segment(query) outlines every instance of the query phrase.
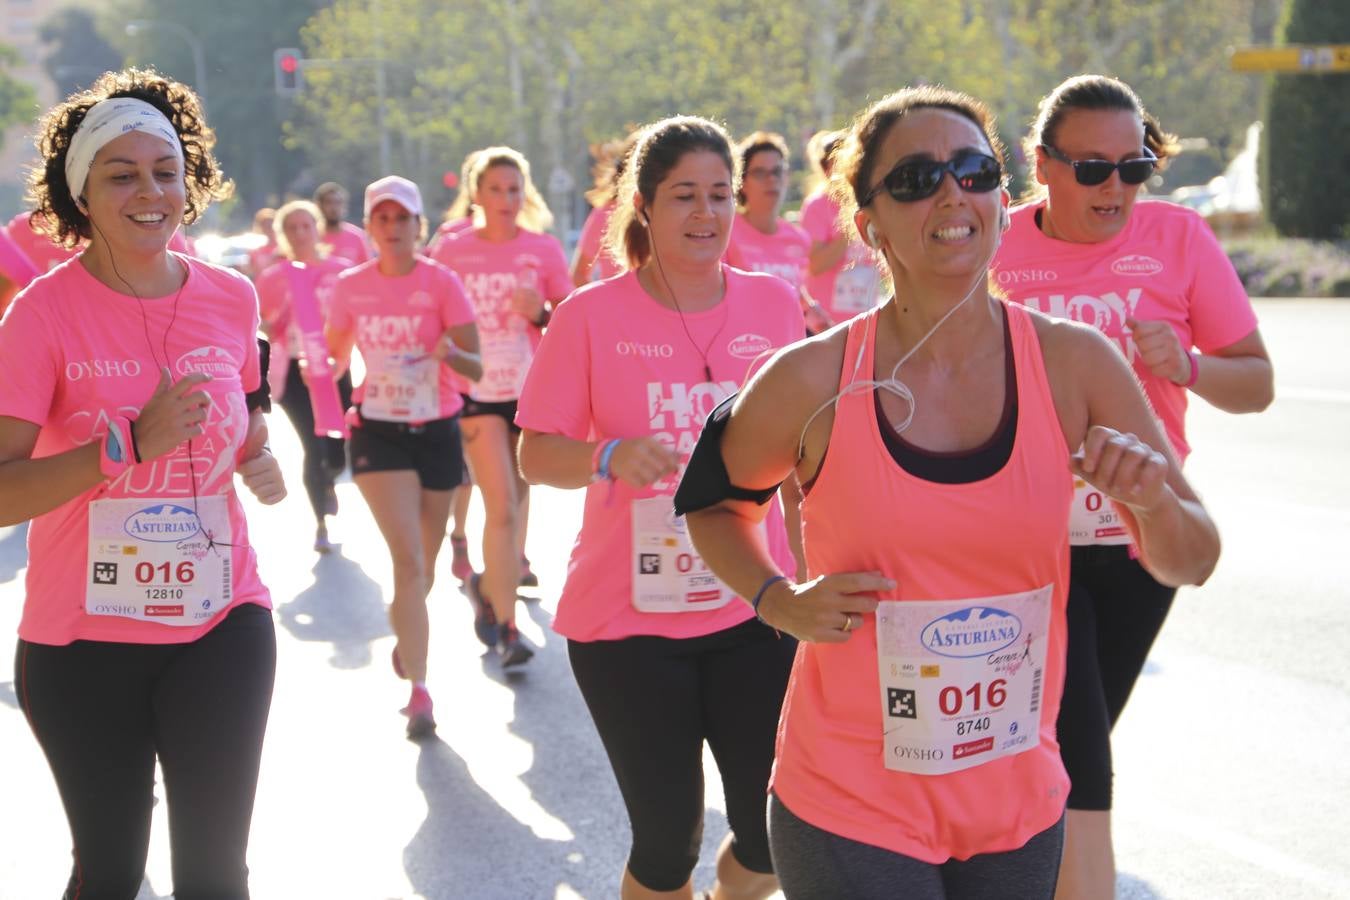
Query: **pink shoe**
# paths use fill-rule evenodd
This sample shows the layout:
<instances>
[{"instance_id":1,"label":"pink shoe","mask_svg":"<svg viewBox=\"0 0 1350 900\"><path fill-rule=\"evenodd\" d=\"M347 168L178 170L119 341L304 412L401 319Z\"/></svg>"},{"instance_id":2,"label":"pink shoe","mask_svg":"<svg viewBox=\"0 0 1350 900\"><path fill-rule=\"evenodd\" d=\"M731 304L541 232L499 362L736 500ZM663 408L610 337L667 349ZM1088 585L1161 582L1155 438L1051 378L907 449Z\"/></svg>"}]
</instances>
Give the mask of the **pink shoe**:
<instances>
[{"instance_id":1,"label":"pink shoe","mask_svg":"<svg viewBox=\"0 0 1350 900\"><path fill-rule=\"evenodd\" d=\"M420 687L414 687L411 694L409 703L401 710L402 714L408 717L407 736L411 739L416 739L428 736L435 732L436 726L433 715L433 704L427 689Z\"/></svg>"}]
</instances>

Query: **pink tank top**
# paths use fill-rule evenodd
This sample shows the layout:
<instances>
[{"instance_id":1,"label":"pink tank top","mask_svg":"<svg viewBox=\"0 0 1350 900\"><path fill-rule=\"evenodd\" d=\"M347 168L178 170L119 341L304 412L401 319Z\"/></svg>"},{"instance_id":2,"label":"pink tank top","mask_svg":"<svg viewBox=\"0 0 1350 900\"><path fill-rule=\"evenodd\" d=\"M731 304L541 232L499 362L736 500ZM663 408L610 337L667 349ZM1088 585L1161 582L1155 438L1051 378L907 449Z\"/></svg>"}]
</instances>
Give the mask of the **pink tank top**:
<instances>
[{"instance_id":1,"label":"pink tank top","mask_svg":"<svg viewBox=\"0 0 1350 900\"><path fill-rule=\"evenodd\" d=\"M1068 782L1054 732L1064 675L1069 509L1073 491L1065 439L1054 406L1034 325L1026 309L1005 303L1015 364L1018 415L1012 455L998 473L974 483L946 485L916 479L893 461L879 430L872 392L858 391L839 400L824 466L801 507L809 576L877 570L897 581L897 590L880 598L893 623L903 611L918 612L904 601L972 601L967 608L997 613L1004 597L1041 590L1040 669L1029 663L1021 684L1036 699L1022 700L1027 727L997 723L998 733L976 731L927 754L967 768L938 775L888 769L884 759L906 753L894 745L895 714L915 719L913 702L888 694L879 669L878 614L868 615L845 644L800 644L780 720L772 789L795 815L830 832L932 863L1015 849L1056 822L1064 811ZM972 700L1005 702L988 683L971 695L957 673L960 665L994 665L996 654L1013 666L1035 630L1029 627L1004 650L951 651L936 664L912 667L913 684L940 697L944 712ZM841 385L873 374L877 309L856 317L849 327ZM916 618L926 648L941 619ZM980 716L966 720L969 728L980 729Z\"/></svg>"}]
</instances>

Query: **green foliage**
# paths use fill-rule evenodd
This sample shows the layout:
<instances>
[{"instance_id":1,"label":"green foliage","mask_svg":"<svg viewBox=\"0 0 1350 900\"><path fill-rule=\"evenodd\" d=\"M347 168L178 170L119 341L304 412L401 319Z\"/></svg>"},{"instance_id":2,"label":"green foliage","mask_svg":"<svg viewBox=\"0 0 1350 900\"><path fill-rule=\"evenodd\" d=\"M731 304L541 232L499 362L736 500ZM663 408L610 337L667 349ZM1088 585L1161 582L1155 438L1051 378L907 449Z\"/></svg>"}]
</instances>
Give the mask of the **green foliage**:
<instances>
[{"instance_id":1,"label":"green foliage","mask_svg":"<svg viewBox=\"0 0 1350 900\"><path fill-rule=\"evenodd\" d=\"M1270 221L1282 235L1327 239L1350 235L1350 166L1347 155L1350 144L1350 73L1275 75L1270 80L1266 101L1267 124L1262 137L1263 200ZM1291 0L1279 32L1283 43L1350 43L1350 5L1322 0Z\"/></svg>"},{"instance_id":2,"label":"green foliage","mask_svg":"<svg viewBox=\"0 0 1350 900\"><path fill-rule=\"evenodd\" d=\"M64 97L88 86L104 72L121 68L123 64L123 56L99 33L94 17L88 10L77 7L64 7L53 13L40 24L39 34L44 43L52 48L43 61L43 67L55 85L59 97Z\"/></svg>"},{"instance_id":3,"label":"green foliage","mask_svg":"<svg viewBox=\"0 0 1350 900\"><path fill-rule=\"evenodd\" d=\"M8 45L0 44L0 134L12 127L33 120L37 107L37 100L34 90L30 85L11 76L8 71L21 62L18 52Z\"/></svg>"}]
</instances>

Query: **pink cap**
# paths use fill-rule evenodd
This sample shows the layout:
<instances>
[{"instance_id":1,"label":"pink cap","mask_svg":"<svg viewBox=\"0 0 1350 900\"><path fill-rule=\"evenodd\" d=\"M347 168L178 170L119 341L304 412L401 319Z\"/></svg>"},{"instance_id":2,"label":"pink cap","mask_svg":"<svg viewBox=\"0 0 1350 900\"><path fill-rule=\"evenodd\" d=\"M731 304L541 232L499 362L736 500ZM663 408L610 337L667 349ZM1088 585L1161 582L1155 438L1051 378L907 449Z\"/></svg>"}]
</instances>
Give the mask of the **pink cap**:
<instances>
[{"instance_id":1,"label":"pink cap","mask_svg":"<svg viewBox=\"0 0 1350 900\"><path fill-rule=\"evenodd\" d=\"M409 180L400 176L390 175L377 180L366 188L364 196L364 216L368 219L374 207L386 200L392 200L413 215L421 215L423 210L420 192L416 184Z\"/></svg>"}]
</instances>

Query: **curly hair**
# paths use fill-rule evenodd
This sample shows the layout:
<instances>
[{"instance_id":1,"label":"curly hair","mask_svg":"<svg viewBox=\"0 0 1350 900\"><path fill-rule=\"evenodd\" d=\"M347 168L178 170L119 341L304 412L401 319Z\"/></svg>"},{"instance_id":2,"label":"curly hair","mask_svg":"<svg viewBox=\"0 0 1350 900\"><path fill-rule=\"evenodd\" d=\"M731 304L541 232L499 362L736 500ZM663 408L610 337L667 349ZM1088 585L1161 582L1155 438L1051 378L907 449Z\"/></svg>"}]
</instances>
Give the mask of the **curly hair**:
<instances>
[{"instance_id":1,"label":"curly hair","mask_svg":"<svg viewBox=\"0 0 1350 900\"><path fill-rule=\"evenodd\" d=\"M163 77L152 69L129 68L116 72L105 72L89 88L74 94L52 108L42 119L34 142L42 160L30 172L27 198L31 206L30 224L64 246L71 247L92 237L90 221L71 196L65 173L66 156L73 138L92 106L101 101L117 97L135 98L151 104L168 118L178 135L183 152L186 196L183 224L193 224L213 200L226 199L233 191L233 183L225 179L212 152L216 136L205 122L198 97L190 87Z\"/></svg>"}]
</instances>

